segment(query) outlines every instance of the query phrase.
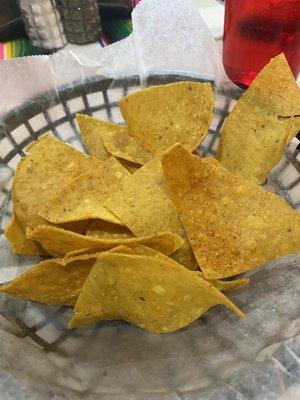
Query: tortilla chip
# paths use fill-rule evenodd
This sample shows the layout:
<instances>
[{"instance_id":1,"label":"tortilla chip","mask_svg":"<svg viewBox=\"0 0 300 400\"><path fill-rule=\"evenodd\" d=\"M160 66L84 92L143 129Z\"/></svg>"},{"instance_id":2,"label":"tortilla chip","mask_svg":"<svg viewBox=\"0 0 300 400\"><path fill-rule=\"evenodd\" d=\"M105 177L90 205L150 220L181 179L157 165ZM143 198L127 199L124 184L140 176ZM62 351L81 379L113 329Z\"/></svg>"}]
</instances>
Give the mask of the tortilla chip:
<instances>
[{"instance_id":1,"label":"tortilla chip","mask_svg":"<svg viewBox=\"0 0 300 400\"><path fill-rule=\"evenodd\" d=\"M130 238L134 237L133 233L126 227L114 224L104 221L97 220L93 220L88 226L87 230L86 231L86 235L89 236L107 239Z\"/></svg>"},{"instance_id":2,"label":"tortilla chip","mask_svg":"<svg viewBox=\"0 0 300 400\"><path fill-rule=\"evenodd\" d=\"M4 232L10 244L11 248L14 253L28 255L46 255L47 253L40 245L38 242L31 240L26 238L25 230L19 221L16 215L14 213L9 224L6 228Z\"/></svg>"},{"instance_id":3,"label":"tortilla chip","mask_svg":"<svg viewBox=\"0 0 300 400\"><path fill-rule=\"evenodd\" d=\"M259 103L262 108L267 108L268 112L277 116L284 116L288 117L300 115L300 90L296 82L292 72L283 52L270 61L259 73L243 96L251 97L254 101Z\"/></svg>"},{"instance_id":4,"label":"tortilla chip","mask_svg":"<svg viewBox=\"0 0 300 400\"><path fill-rule=\"evenodd\" d=\"M34 153L23 158L18 165L16 171L13 185L12 196L14 206L14 210L21 224L25 227L33 227L42 224L46 224L45 220L38 215L40 210L45 202L58 190L71 179L72 179L86 171L92 170L94 172L101 171L103 162L98 159L79 152L68 145L56 139L53 136L47 135L38 140L39 144L35 144Z\"/></svg>"},{"instance_id":5,"label":"tortilla chip","mask_svg":"<svg viewBox=\"0 0 300 400\"><path fill-rule=\"evenodd\" d=\"M0 287L0 291L13 296L20 297L25 300L34 301L47 304L74 306L83 285L91 269L97 258L102 253L92 253L94 254L83 255L70 259L53 259L42 261L24 273L8 284ZM108 251L111 252L121 252L126 254L130 254L134 253L131 249L124 246L118 246Z\"/></svg>"},{"instance_id":6,"label":"tortilla chip","mask_svg":"<svg viewBox=\"0 0 300 400\"><path fill-rule=\"evenodd\" d=\"M97 260L90 255L90 259L71 261L65 265L60 265L60 259L52 259L43 261L24 273L9 284L0 288L1 292L22 298L22 299L55 305L63 305L74 306L81 289L90 271L91 267Z\"/></svg>"},{"instance_id":7,"label":"tortilla chip","mask_svg":"<svg viewBox=\"0 0 300 400\"><path fill-rule=\"evenodd\" d=\"M120 190L115 191L103 204L111 211L137 236L150 235L160 231L169 231L177 234L184 239L184 244L181 249L174 254L176 261L190 269L197 269L198 267L192 251L189 245L186 237L179 217L173 203L169 197L159 159L154 159L142 167L125 181Z\"/></svg>"},{"instance_id":8,"label":"tortilla chip","mask_svg":"<svg viewBox=\"0 0 300 400\"><path fill-rule=\"evenodd\" d=\"M88 249L88 252L105 251L111 248L122 244L127 245L141 243L158 250L168 255L172 253L182 246L183 240L178 235L168 232L160 232L156 234L146 236L137 238L123 239L103 239L94 237L90 237L82 235L53 226L41 225L33 229L26 232L28 238L35 240L51 249L52 253L59 255L63 255L76 250Z\"/></svg>"},{"instance_id":9,"label":"tortilla chip","mask_svg":"<svg viewBox=\"0 0 300 400\"><path fill-rule=\"evenodd\" d=\"M135 138L129 135L127 128L123 128L116 124L113 124L118 128L114 131L109 131L109 130L101 132L100 134L105 147L109 153L116 157L123 159L136 164L142 165L146 163L152 159L151 153L145 149L137 142Z\"/></svg>"},{"instance_id":10,"label":"tortilla chip","mask_svg":"<svg viewBox=\"0 0 300 400\"><path fill-rule=\"evenodd\" d=\"M295 81L283 54L274 59L261 71L245 93L241 97L225 121L221 133L220 142L217 154L217 158L223 166L233 173L254 183L260 184L264 183L270 170L280 161L286 144L297 134L300 128L300 118L294 118L295 115L300 114L300 91ZM291 118L279 118L280 114L293 117Z\"/></svg>"},{"instance_id":11,"label":"tortilla chip","mask_svg":"<svg viewBox=\"0 0 300 400\"><path fill-rule=\"evenodd\" d=\"M183 267L164 262L152 257L133 255L103 253L97 260L83 286L75 307L73 316L67 327L72 328L102 320L122 319L154 333L165 333L177 330L189 324L200 316L211 307L217 304L222 304L236 312L239 316L243 316L242 312L228 299L224 295L203 279L197 276L192 272Z\"/></svg>"},{"instance_id":12,"label":"tortilla chip","mask_svg":"<svg viewBox=\"0 0 300 400\"><path fill-rule=\"evenodd\" d=\"M131 162L120 158L118 158L118 160L122 165L125 168L132 174L136 172L139 168L140 170L141 165L134 163Z\"/></svg>"},{"instance_id":13,"label":"tortilla chip","mask_svg":"<svg viewBox=\"0 0 300 400\"><path fill-rule=\"evenodd\" d=\"M239 278L241 279L227 280L226 281L213 279L214 280L206 280L210 283L215 287L222 292L231 292L231 291L239 289L244 286L248 284L250 280L249 278Z\"/></svg>"},{"instance_id":14,"label":"tortilla chip","mask_svg":"<svg viewBox=\"0 0 300 400\"><path fill-rule=\"evenodd\" d=\"M300 215L291 208L284 200L256 185L233 175L225 169L216 167L197 156L192 156L182 145L176 145L162 158L162 165L171 196L175 204L196 257L206 279L217 279L232 276L257 267L268 261L300 250Z\"/></svg>"},{"instance_id":15,"label":"tortilla chip","mask_svg":"<svg viewBox=\"0 0 300 400\"><path fill-rule=\"evenodd\" d=\"M138 91L123 98L119 103L120 109L128 127L130 134L135 137L140 144L155 155L160 155L172 145L178 142L182 143L191 151L198 147L198 146L206 135L213 116L213 93L210 83L182 82L178 82L165 85L155 86Z\"/></svg>"},{"instance_id":16,"label":"tortilla chip","mask_svg":"<svg viewBox=\"0 0 300 400\"><path fill-rule=\"evenodd\" d=\"M173 265L182 267L181 265L171 258L153 249L143 245L135 245L130 247L134 254L152 257L157 258L158 260L173 264ZM228 280L226 281L216 280L212 279L207 281L219 290L223 292L229 292L241 288L249 283L249 278L241 278L243 279ZM204 278L202 271L195 271L196 275L202 278Z\"/></svg>"},{"instance_id":17,"label":"tortilla chip","mask_svg":"<svg viewBox=\"0 0 300 400\"><path fill-rule=\"evenodd\" d=\"M107 151L102 140L101 136L98 131L103 129L103 121L94 118L88 115L76 114L76 120L78 124L80 132L81 137L84 144L91 154L97 157L102 160L109 159L110 155Z\"/></svg>"},{"instance_id":18,"label":"tortilla chip","mask_svg":"<svg viewBox=\"0 0 300 400\"><path fill-rule=\"evenodd\" d=\"M71 180L44 203L39 212L40 216L53 223L64 223L74 221L98 218L113 223L122 225L122 222L103 205L104 200L108 198L111 192L121 187L122 183L131 175L114 157L112 157L104 161L102 169L99 173L95 172L87 172Z\"/></svg>"}]
</instances>

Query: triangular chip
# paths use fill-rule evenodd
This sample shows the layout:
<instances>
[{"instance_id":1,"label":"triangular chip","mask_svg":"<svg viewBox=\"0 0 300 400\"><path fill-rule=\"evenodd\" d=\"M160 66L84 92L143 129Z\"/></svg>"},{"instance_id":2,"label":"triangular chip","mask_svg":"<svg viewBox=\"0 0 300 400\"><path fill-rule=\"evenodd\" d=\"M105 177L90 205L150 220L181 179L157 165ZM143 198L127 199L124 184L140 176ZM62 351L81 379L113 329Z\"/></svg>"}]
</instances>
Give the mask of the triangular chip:
<instances>
[{"instance_id":1,"label":"triangular chip","mask_svg":"<svg viewBox=\"0 0 300 400\"><path fill-rule=\"evenodd\" d=\"M110 210L137 236L141 236L153 234L160 231L168 231L173 232L181 236L185 240L184 244L180 250L174 254L176 261L190 269L197 269L197 264L192 251L187 240L179 217L175 208L168 194L161 166L159 159L154 159L142 167L125 181L120 190L115 191L104 204Z\"/></svg>"},{"instance_id":2,"label":"triangular chip","mask_svg":"<svg viewBox=\"0 0 300 400\"><path fill-rule=\"evenodd\" d=\"M294 117L300 114L300 90L295 81L284 55L282 54L271 60L257 76L248 89L241 97L225 121L222 130L217 156L222 165L236 175L258 184L264 183L270 170L279 162L286 144L297 134L300 128L300 117ZM280 116L290 117L284 118Z\"/></svg>"},{"instance_id":3,"label":"triangular chip","mask_svg":"<svg viewBox=\"0 0 300 400\"><path fill-rule=\"evenodd\" d=\"M219 290L223 292L227 292L241 288L249 283L249 278L240 278L242 279L228 280L224 281L215 279L208 280L209 284L210 283ZM173 265L182 266L171 258L153 249L146 246L137 244L138 245L130 246L134 254L152 257L157 258L158 260L173 264ZM204 277L202 272L198 271L194 271L196 275L202 278Z\"/></svg>"},{"instance_id":4,"label":"triangular chip","mask_svg":"<svg viewBox=\"0 0 300 400\"><path fill-rule=\"evenodd\" d=\"M129 130L130 134L135 137L142 146L156 155L160 155L173 144L179 142L183 144L191 151L197 148L207 133L213 114L213 93L210 83L182 82L178 82L165 85L155 86L138 91L123 98L119 103L120 108Z\"/></svg>"},{"instance_id":5,"label":"triangular chip","mask_svg":"<svg viewBox=\"0 0 300 400\"><path fill-rule=\"evenodd\" d=\"M192 155L179 144L168 151L161 161L170 193L184 226L187 235L201 269L206 279L217 279L232 276L259 266L270 260L295 252L300 251L300 215L291 208L284 200L256 185L235 176L223 168L219 168L199 157Z\"/></svg>"},{"instance_id":6,"label":"triangular chip","mask_svg":"<svg viewBox=\"0 0 300 400\"><path fill-rule=\"evenodd\" d=\"M94 118L88 115L76 114L76 120L78 124L80 132L81 137L85 146L90 153L95 156L102 160L105 160L111 156L107 151L104 145L101 137L99 134L99 129L101 130L103 126L102 121Z\"/></svg>"},{"instance_id":7,"label":"triangular chip","mask_svg":"<svg viewBox=\"0 0 300 400\"><path fill-rule=\"evenodd\" d=\"M114 157L112 157L103 162L101 171L94 171L85 173L67 182L64 186L48 199L40 209L39 215L45 219L53 223L62 223L90 219L100 219L117 224L122 225L122 222L103 205L104 200L108 198L113 191L121 187L122 183L131 175Z\"/></svg>"},{"instance_id":8,"label":"triangular chip","mask_svg":"<svg viewBox=\"0 0 300 400\"><path fill-rule=\"evenodd\" d=\"M259 102L260 106L264 108L267 108L270 113L283 117L288 117L300 115L300 90L296 82L292 72L283 52L270 61L258 74L246 92L248 97L252 97L255 101Z\"/></svg>"},{"instance_id":9,"label":"triangular chip","mask_svg":"<svg viewBox=\"0 0 300 400\"><path fill-rule=\"evenodd\" d=\"M90 271L91 267L95 262L95 258L90 255L88 259L72 261L65 265L61 265L59 259L52 259L43 261L21 275L12 282L0 288L0 291L15 296L20 297L25 300L35 301L47 304L60 305L66 305L73 306L76 302L77 298L84 283Z\"/></svg>"},{"instance_id":10,"label":"triangular chip","mask_svg":"<svg viewBox=\"0 0 300 400\"><path fill-rule=\"evenodd\" d=\"M29 238L37 241L51 250L51 254L60 255L64 255L75 250L87 249L90 251L104 251L122 244L127 245L139 243L144 244L157 250L169 255L182 246L183 240L178 235L167 232L159 232L159 233L142 237L126 239L104 239L86 236L62 229L57 227L45 225L40 225L33 229L26 232Z\"/></svg>"},{"instance_id":11,"label":"triangular chip","mask_svg":"<svg viewBox=\"0 0 300 400\"><path fill-rule=\"evenodd\" d=\"M89 236L107 239L130 238L134 237L133 233L127 228L128 227L118 225L104 221L98 220L93 220L88 226L86 231L86 235Z\"/></svg>"},{"instance_id":12,"label":"triangular chip","mask_svg":"<svg viewBox=\"0 0 300 400\"><path fill-rule=\"evenodd\" d=\"M103 159L103 150L102 145L106 149L107 153L114 156L128 161L133 163L142 165L151 160L152 156L150 152L145 149L137 142L135 138L129 135L127 128L126 128L114 123L84 115L77 114L76 119L79 124L81 133L86 146L92 154L102 159ZM101 153L99 155L99 148Z\"/></svg>"},{"instance_id":13,"label":"triangular chip","mask_svg":"<svg viewBox=\"0 0 300 400\"><path fill-rule=\"evenodd\" d=\"M103 162L95 157L89 156L79 152L68 145L56 139L53 136L47 135L39 139L39 144L35 144L33 153L23 158L18 165L16 171L13 185L12 196L14 207L14 211L21 223L25 227L33 227L37 225L47 223L38 214L43 204L58 190L71 179L83 173L81 172L91 170L97 173L101 171Z\"/></svg>"},{"instance_id":14,"label":"triangular chip","mask_svg":"<svg viewBox=\"0 0 300 400\"><path fill-rule=\"evenodd\" d=\"M83 255L70 259L53 259L42 261L15 279L7 285L1 286L0 291L13 296L20 297L25 300L34 301L47 304L58 305L63 305L74 306L83 285L91 269L97 258L102 253L95 253L93 254ZM110 252L120 252L130 254L132 250L124 246L120 246L110 250Z\"/></svg>"},{"instance_id":15,"label":"triangular chip","mask_svg":"<svg viewBox=\"0 0 300 400\"><path fill-rule=\"evenodd\" d=\"M9 224L6 228L4 232L10 244L11 248L14 253L28 255L46 255L47 253L40 245L38 242L31 240L26 238L25 230L14 213Z\"/></svg>"},{"instance_id":16,"label":"triangular chip","mask_svg":"<svg viewBox=\"0 0 300 400\"><path fill-rule=\"evenodd\" d=\"M153 158L150 152L145 149L138 143L134 137L130 136L126 128L122 128L122 130L120 131L102 133L101 135L104 145L110 154L114 156L128 161L137 164L142 165L148 162Z\"/></svg>"},{"instance_id":17,"label":"triangular chip","mask_svg":"<svg viewBox=\"0 0 300 400\"><path fill-rule=\"evenodd\" d=\"M223 304L241 316L244 315L232 302L205 280L197 276L192 272L183 267L164 262L152 257L133 255L103 253L99 256L83 286L75 307L73 316L68 327L72 328L102 320L123 319L151 332L158 333L165 333L177 330L189 324L213 306L217 304Z\"/></svg>"}]
</instances>

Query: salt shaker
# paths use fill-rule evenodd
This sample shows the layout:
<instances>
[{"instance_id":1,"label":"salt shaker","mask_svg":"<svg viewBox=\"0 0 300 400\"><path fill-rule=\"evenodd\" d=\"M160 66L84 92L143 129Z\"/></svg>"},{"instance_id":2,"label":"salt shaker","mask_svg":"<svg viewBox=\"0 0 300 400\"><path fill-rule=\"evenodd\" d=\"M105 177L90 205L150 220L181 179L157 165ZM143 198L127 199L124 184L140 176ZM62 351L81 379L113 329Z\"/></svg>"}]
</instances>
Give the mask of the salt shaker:
<instances>
[{"instance_id":1,"label":"salt shaker","mask_svg":"<svg viewBox=\"0 0 300 400\"><path fill-rule=\"evenodd\" d=\"M96 41L99 37L101 32L99 8L96 0L60 0L59 4L60 4L66 36L69 43L84 44Z\"/></svg>"},{"instance_id":2,"label":"salt shaker","mask_svg":"<svg viewBox=\"0 0 300 400\"><path fill-rule=\"evenodd\" d=\"M60 15L56 7L55 0L18 0L18 4L20 9L26 32L32 42L33 46L50 51L62 48L66 43L66 39Z\"/></svg>"}]
</instances>

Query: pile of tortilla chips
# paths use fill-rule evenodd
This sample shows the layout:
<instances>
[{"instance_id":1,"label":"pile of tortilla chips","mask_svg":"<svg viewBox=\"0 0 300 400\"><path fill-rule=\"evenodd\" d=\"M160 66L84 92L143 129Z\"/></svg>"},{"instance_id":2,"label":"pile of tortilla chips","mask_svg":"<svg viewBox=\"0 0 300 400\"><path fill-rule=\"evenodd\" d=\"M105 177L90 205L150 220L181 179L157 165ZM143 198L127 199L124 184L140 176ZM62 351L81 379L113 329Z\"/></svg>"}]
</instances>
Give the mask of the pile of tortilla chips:
<instances>
[{"instance_id":1,"label":"pile of tortilla chips","mask_svg":"<svg viewBox=\"0 0 300 400\"><path fill-rule=\"evenodd\" d=\"M242 317L242 311L223 294L248 284L249 278L231 278L261 265L268 261L300 250L300 216L282 199L258 186L280 159L286 145L299 130L300 94L284 57L280 55L271 61L260 73L229 115L222 129L217 159L200 157L192 154L207 133L213 114L213 92L208 83L184 82L152 87L122 98L119 105L127 126L122 126L83 115L76 116L84 144L92 155L81 153L47 134L26 149L28 153L21 161L16 171L12 193L14 209L12 220L5 232L13 251L19 254L37 254L48 257L0 289L4 293L37 302L75 307L68 327L73 328L103 320L122 319L154 333L172 332L189 324L215 305L223 304Z\"/></svg>"}]
</instances>

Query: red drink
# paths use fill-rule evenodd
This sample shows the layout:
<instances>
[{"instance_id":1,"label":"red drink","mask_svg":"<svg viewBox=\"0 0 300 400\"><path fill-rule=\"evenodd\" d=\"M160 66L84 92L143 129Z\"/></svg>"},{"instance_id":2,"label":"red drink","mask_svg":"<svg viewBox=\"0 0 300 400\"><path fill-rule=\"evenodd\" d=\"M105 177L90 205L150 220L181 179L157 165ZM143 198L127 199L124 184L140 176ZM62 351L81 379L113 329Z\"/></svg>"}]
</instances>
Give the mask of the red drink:
<instances>
[{"instance_id":1,"label":"red drink","mask_svg":"<svg viewBox=\"0 0 300 400\"><path fill-rule=\"evenodd\" d=\"M223 52L223 61L224 67L229 78L235 83L243 88L248 87L257 74L269 61L269 60L283 51L296 78L300 71L300 0L226 0L225 7L224 41Z\"/></svg>"}]
</instances>

